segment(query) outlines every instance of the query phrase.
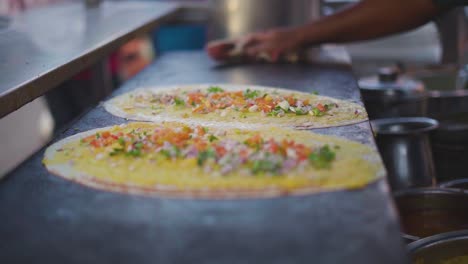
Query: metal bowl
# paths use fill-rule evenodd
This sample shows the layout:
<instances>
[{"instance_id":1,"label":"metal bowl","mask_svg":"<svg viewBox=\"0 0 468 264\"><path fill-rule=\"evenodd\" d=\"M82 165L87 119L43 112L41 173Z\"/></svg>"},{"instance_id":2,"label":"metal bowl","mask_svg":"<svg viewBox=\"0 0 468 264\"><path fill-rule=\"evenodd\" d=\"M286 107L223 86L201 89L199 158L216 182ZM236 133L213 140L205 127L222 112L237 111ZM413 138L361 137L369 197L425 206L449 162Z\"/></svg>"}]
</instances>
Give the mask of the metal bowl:
<instances>
[{"instance_id":1,"label":"metal bowl","mask_svg":"<svg viewBox=\"0 0 468 264\"><path fill-rule=\"evenodd\" d=\"M412 262L416 264L422 263L423 264L437 264L444 263L451 264L468 263L468 230L461 230L459 231L444 233L425 238L408 245L408 250L411 256Z\"/></svg>"},{"instance_id":2,"label":"metal bowl","mask_svg":"<svg viewBox=\"0 0 468 264\"><path fill-rule=\"evenodd\" d=\"M435 188L422 188L418 189L410 189L397 192L394 195L395 202L400 215L400 219L404 238L408 242L417 240L421 238L428 237L437 234L464 229L468 229L468 194L456 190Z\"/></svg>"}]
</instances>

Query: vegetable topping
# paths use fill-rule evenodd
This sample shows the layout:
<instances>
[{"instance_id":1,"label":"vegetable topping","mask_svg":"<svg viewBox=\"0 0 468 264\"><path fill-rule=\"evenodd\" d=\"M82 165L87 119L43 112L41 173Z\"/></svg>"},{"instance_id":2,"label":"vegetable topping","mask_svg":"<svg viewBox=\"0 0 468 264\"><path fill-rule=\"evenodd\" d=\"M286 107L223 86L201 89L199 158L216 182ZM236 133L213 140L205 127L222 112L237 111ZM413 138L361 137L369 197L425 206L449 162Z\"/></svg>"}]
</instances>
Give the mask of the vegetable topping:
<instances>
[{"instance_id":1,"label":"vegetable topping","mask_svg":"<svg viewBox=\"0 0 468 264\"><path fill-rule=\"evenodd\" d=\"M149 155L158 159L195 159L198 166L203 167L205 171L218 170L223 176L235 171L242 174L255 175L259 174L276 175L281 175L293 169L303 169L307 164L317 169L330 169L336 157L336 151L338 147L332 148L327 145L321 147L313 148L288 139L278 140L273 138L267 139L258 134L253 134L242 142L233 139L223 138L221 132L212 133L205 127L193 127L185 126L178 128L161 127L154 130L146 129L137 129L127 133L106 131L100 132L82 139L81 143L87 145L92 149L102 149L111 157L120 156L143 157Z\"/></svg>"},{"instance_id":2,"label":"vegetable topping","mask_svg":"<svg viewBox=\"0 0 468 264\"><path fill-rule=\"evenodd\" d=\"M319 117L325 115L333 108L338 106L335 104L313 104L307 99L302 100L293 95L282 95L278 93L266 93L259 90L250 90L252 89L233 91L226 91L218 86L213 86L204 91L200 90L169 95L167 94L152 94L149 99L142 96L137 96L137 101L148 101L153 104L157 103L169 106L184 107L191 108L193 113L201 114L205 114L218 111L221 111L221 115L225 115L227 110L237 111L246 113L251 112L260 112L265 115L270 116L281 117L288 114L295 115L310 115Z\"/></svg>"}]
</instances>

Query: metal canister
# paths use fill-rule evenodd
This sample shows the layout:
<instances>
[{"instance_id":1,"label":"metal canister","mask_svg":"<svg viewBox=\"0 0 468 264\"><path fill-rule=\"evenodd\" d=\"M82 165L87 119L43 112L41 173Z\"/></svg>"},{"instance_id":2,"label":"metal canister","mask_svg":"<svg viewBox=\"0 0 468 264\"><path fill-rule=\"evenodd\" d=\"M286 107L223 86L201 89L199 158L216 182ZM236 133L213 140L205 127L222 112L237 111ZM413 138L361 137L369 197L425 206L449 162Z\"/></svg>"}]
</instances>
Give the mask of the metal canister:
<instances>
[{"instance_id":1,"label":"metal canister","mask_svg":"<svg viewBox=\"0 0 468 264\"><path fill-rule=\"evenodd\" d=\"M212 12L210 27L210 39L238 37L253 32L266 30L275 27L284 27L302 24L311 19L319 17L320 11L320 0L291 0L287 1L281 0L211 0Z\"/></svg>"},{"instance_id":2,"label":"metal canister","mask_svg":"<svg viewBox=\"0 0 468 264\"><path fill-rule=\"evenodd\" d=\"M438 126L438 122L432 119L420 117L414 117L412 118L396 118L378 119L371 122L372 128L376 136L376 141L386 167L388 172L388 180L393 190L403 189L410 187L430 186L434 184L435 174L429 136L431 131L435 130Z\"/></svg>"}]
</instances>

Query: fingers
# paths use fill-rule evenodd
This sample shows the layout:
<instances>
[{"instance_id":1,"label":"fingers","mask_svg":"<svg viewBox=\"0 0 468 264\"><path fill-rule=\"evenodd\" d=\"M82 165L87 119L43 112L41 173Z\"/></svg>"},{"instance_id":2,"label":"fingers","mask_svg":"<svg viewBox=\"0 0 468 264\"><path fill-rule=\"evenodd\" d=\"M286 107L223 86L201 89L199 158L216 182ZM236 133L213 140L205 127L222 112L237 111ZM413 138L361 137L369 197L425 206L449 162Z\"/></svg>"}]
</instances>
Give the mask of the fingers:
<instances>
[{"instance_id":1,"label":"fingers","mask_svg":"<svg viewBox=\"0 0 468 264\"><path fill-rule=\"evenodd\" d=\"M250 34L244 37L233 40L214 41L209 43L206 48L207 53L214 59L219 61L228 60L234 57L243 57L246 59L258 60L263 59L270 62L278 62L280 59L288 49L287 43L288 39L281 35L279 31L270 31L268 32Z\"/></svg>"},{"instance_id":2,"label":"fingers","mask_svg":"<svg viewBox=\"0 0 468 264\"><path fill-rule=\"evenodd\" d=\"M281 49L278 48L273 45L269 42L262 42L255 45L251 46L246 49L246 53L249 57L254 58L261 58L267 60L267 61L276 62L278 61L282 53Z\"/></svg>"},{"instance_id":3,"label":"fingers","mask_svg":"<svg viewBox=\"0 0 468 264\"><path fill-rule=\"evenodd\" d=\"M230 56L230 51L235 47L235 43L232 41L214 41L209 43L208 43L205 48L205 49L209 56L216 60L220 61L228 59Z\"/></svg>"}]
</instances>

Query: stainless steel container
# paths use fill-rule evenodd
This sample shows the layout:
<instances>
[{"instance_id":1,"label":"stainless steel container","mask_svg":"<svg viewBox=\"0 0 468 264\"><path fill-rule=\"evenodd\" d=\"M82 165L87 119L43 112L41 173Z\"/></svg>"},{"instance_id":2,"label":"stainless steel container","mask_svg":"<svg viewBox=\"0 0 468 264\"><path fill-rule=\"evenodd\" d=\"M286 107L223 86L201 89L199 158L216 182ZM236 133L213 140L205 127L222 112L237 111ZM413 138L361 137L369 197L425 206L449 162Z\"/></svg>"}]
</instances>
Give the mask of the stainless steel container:
<instances>
[{"instance_id":1,"label":"stainless steel container","mask_svg":"<svg viewBox=\"0 0 468 264\"><path fill-rule=\"evenodd\" d=\"M408 250L411 256L412 262L416 264L422 263L425 264L438 264L445 263L449 264L468 263L468 230L459 230L461 231L450 232L436 235L419 240L408 245Z\"/></svg>"},{"instance_id":2,"label":"stainless steel container","mask_svg":"<svg viewBox=\"0 0 468 264\"><path fill-rule=\"evenodd\" d=\"M371 122L376 139L377 144L388 172L388 180L393 190L403 189L408 187L427 186L434 185L435 174L429 137L429 133L438 127L438 122L432 119L419 117L413 118L398 118L378 119Z\"/></svg>"},{"instance_id":3,"label":"stainless steel container","mask_svg":"<svg viewBox=\"0 0 468 264\"><path fill-rule=\"evenodd\" d=\"M427 95L424 91L424 84L418 80L399 74L399 69L392 67L379 68L377 76L366 77L359 80L359 86L364 103L370 119L396 117L425 116L427 107Z\"/></svg>"},{"instance_id":4,"label":"stainless steel container","mask_svg":"<svg viewBox=\"0 0 468 264\"><path fill-rule=\"evenodd\" d=\"M257 31L262 31L274 27L280 27L296 25L304 23L311 19L319 17L320 11L320 0L222 0L211 0L212 12L209 39L228 38L236 37Z\"/></svg>"},{"instance_id":5,"label":"stainless steel container","mask_svg":"<svg viewBox=\"0 0 468 264\"><path fill-rule=\"evenodd\" d=\"M419 188L417 189L410 189L399 191L394 194L395 203L399 214L402 227L403 237L407 242L415 241L419 239L441 233L463 229L468 229L468 194L456 190L433 188Z\"/></svg>"}]
</instances>

